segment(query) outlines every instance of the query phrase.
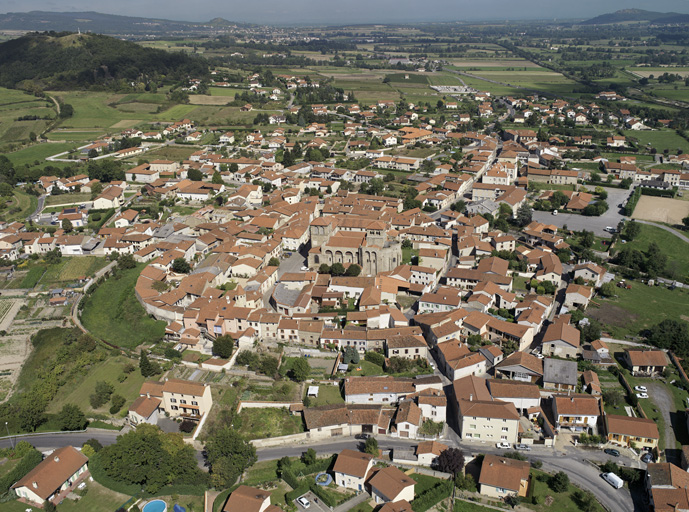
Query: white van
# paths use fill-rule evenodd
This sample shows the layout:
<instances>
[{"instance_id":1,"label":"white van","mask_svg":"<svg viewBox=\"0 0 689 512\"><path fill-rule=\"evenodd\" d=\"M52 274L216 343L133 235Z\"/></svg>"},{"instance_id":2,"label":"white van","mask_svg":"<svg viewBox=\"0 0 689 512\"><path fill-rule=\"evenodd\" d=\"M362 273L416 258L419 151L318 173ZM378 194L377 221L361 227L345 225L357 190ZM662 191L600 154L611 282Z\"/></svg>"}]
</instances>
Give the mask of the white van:
<instances>
[{"instance_id":1,"label":"white van","mask_svg":"<svg viewBox=\"0 0 689 512\"><path fill-rule=\"evenodd\" d=\"M615 488L618 489L622 488L625 482L617 475L615 473L609 472L602 475L603 479Z\"/></svg>"},{"instance_id":2,"label":"white van","mask_svg":"<svg viewBox=\"0 0 689 512\"><path fill-rule=\"evenodd\" d=\"M554 216L558 215L558 210L554 210L552 213L552 215L556 215Z\"/></svg>"}]
</instances>

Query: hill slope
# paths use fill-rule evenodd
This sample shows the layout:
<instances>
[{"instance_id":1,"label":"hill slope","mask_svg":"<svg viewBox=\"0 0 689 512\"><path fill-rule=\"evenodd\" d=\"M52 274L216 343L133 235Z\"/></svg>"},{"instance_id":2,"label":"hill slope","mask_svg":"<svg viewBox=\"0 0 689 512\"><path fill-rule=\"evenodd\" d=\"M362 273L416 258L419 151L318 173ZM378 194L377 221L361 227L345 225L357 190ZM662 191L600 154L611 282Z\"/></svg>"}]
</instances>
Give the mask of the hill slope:
<instances>
[{"instance_id":1,"label":"hill slope","mask_svg":"<svg viewBox=\"0 0 689 512\"><path fill-rule=\"evenodd\" d=\"M683 14L671 12L667 13L649 11L638 9L625 9L610 13L604 14L580 23L584 25L616 24L630 22L646 22L658 24L678 24L689 23L689 14Z\"/></svg>"},{"instance_id":2,"label":"hill slope","mask_svg":"<svg viewBox=\"0 0 689 512\"><path fill-rule=\"evenodd\" d=\"M205 76L209 67L205 59L191 55L147 48L134 43L102 35L65 33L34 33L0 44L0 86L15 88L21 81L29 80L44 88L64 89L89 87L95 85L112 85L117 79L125 82L164 78L175 80L183 79L189 76Z\"/></svg>"}]
</instances>

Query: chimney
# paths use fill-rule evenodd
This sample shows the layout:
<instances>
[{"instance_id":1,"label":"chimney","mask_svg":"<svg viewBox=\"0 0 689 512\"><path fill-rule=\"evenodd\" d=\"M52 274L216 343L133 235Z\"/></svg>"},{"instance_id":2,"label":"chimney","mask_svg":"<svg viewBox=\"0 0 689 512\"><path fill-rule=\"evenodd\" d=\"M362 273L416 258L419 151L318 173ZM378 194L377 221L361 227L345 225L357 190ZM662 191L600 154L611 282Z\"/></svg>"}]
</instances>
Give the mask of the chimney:
<instances>
[{"instance_id":1,"label":"chimney","mask_svg":"<svg viewBox=\"0 0 689 512\"><path fill-rule=\"evenodd\" d=\"M33 488L37 489L38 488L38 484L35 480L32 484Z\"/></svg>"},{"instance_id":2,"label":"chimney","mask_svg":"<svg viewBox=\"0 0 689 512\"><path fill-rule=\"evenodd\" d=\"M473 394L470 394L469 401L473 401Z\"/></svg>"}]
</instances>

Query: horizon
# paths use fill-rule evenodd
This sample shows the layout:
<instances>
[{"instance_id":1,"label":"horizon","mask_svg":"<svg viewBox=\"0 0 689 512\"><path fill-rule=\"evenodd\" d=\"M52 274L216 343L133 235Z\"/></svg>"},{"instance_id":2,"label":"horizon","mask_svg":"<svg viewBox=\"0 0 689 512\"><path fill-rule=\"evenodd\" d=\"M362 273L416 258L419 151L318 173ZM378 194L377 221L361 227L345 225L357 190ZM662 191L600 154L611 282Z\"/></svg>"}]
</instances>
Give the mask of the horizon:
<instances>
[{"instance_id":1,"label":"horizon","mask_svg":"<svg viewBox=\"0 0 689 512\"><path fill-rule=\"evenodd\" d=\"M430 23L555 21L563 22L588 19L625 9L637 9L656 12L673 12L689 14L689 0L658 0L651 10L645 1L610 0L603 5L598 0L583 0L575 5L560 5L555 8L542 0L526 0L518 6L508 0L487 0L478 8L475 3L464 0L431 0L429 6L406 1L402 6L399 0L380 0L373 5L365 0L354 0L348 4L347 9L333 8L315 0L296 0L288 6L275 0L260 0L257 8L246 4L230 5L221 7L209 0L200 0L193 6L180 0L170 0L165 8L165 15L161 16L159 7L144 1L122 0L115 9L101 0L72 0L68 3L57 4L52 0L7 0L5 14L25 14L38 11L52 13L94 13L118 16L148 18L179 22L204 23L216 18L221 18L231 22L278 26L332 26L390 24L413 24ZM485 12L500 12L501 17L487 16ZM88 21L85 26L88 31Z\"/></svg>"}]
</instances>

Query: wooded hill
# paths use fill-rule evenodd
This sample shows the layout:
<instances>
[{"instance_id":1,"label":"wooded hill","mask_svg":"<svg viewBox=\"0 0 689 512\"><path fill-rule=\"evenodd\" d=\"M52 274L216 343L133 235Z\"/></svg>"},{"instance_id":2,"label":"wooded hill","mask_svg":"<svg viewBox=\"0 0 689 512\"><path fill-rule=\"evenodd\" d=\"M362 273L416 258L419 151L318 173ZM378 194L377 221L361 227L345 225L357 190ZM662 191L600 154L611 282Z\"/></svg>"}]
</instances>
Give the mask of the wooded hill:
<instances>
[{"instance_id":1,"label":"wooded hill","mask_svg":"<svg viewBox=\"0 0 689 512\"><path fill-rule=\"evenodd\" d=\"M0 44L0 86L11 88L20 87L24 88L59 89L88 88L94 86L116 86L124 82L175 81L193 77L204 77L208 72L208 63L204 58L180 52L171 52L143 47L137 44L102 35L48 32L44 33L34 33Z\"/></svg>"},{"instance_id":2,"label":"wooded hill","mask_svg":"<svg viewBox=\"0 0 689 512\"><path fill-rule=\"evenodd\" d=\"M583 25L595 25L612 24L631 23L635 22L639 23L646 22L656 24L685 24L689 23L689 14L683 14L671 12L669 13L656 12L639 9L625 9L610 13L604 14L580 23Z\"/></svg>"}]
</instances>

